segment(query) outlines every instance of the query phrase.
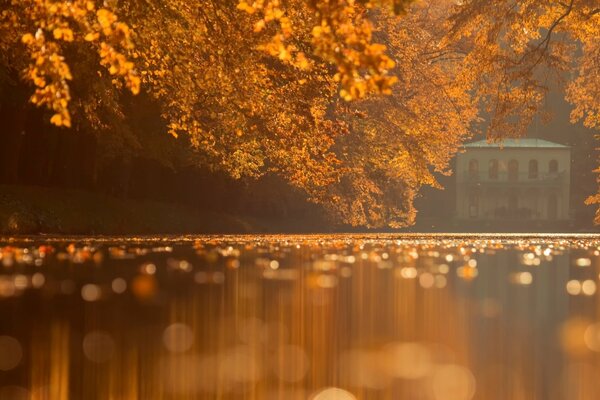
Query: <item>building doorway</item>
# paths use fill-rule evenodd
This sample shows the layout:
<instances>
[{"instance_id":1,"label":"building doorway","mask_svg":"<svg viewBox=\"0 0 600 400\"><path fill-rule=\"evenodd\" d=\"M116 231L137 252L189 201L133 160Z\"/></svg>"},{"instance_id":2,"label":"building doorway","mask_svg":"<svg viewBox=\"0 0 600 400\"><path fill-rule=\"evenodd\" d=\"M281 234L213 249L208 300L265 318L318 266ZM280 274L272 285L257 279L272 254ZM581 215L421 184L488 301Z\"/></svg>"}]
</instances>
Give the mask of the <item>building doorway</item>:
<instances>
[{"instance_id":1,"label":"building doorway","mask_svg":"<svg viewBox=\"0 0 600 400\"><path fill-rule=\"evenodd\" d=\"M469 199L468 212L469 218L478 218L479 216L479 193L476 191L474 191L469 194Z\"/></svg>"}]
</instances>

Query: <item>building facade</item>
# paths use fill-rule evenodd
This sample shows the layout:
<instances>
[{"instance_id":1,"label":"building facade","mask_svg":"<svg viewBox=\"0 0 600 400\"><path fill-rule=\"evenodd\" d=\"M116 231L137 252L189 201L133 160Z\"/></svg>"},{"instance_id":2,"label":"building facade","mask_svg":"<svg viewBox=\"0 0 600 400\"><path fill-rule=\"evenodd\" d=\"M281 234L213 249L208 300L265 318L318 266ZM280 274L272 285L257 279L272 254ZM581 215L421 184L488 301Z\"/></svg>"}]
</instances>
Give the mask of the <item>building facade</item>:
<instances>
[{"instance_id":1,"label":"building facade","mask_svg":"<svg viewBox=\"0 0 600 400\"><path fill-rule=\"evenodd\" d=\"M523 222L528 220L541 221L568 221L570 217L569 201L570 191L570 147L540 139L506 139L501 142L491 143L484 140L464 145L464 152L457 155L456 175L457 183L456 216L458 220L477 220L482 221L501 220Z\"/></svg>"}]
</instances>

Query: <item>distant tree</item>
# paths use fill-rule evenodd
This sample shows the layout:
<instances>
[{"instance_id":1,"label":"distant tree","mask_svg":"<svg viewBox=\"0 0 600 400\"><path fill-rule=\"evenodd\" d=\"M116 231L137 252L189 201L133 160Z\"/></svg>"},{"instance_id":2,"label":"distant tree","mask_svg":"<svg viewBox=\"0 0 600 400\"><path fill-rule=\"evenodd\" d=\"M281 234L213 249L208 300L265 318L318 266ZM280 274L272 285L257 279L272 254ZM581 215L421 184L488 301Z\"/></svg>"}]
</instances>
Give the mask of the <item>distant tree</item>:
<instances>
[{"instance_id":1,"label":"distant tree","mask_svg":"<svg viewBox=\"0 0 600 400\"><path fill-rule=\"evenodd\" d=\"M600 130L600 0L503 0L499 1L473 0L462 0L457 2L450 17L449 42L464 42L466 51L463 61L466 70L472 71L476 93L475 100L482 105L491 116L488 134L491 138L522 135L534 116L538 113L552 81L563 81L566 87L566 99L574 105L571 117L573 124L582 121L586 127ZM586 201L590 204L600 204L600 194L595 194ZM600 207L596 215L596 222L600 224Z\"/></svg>"}]
</instances>

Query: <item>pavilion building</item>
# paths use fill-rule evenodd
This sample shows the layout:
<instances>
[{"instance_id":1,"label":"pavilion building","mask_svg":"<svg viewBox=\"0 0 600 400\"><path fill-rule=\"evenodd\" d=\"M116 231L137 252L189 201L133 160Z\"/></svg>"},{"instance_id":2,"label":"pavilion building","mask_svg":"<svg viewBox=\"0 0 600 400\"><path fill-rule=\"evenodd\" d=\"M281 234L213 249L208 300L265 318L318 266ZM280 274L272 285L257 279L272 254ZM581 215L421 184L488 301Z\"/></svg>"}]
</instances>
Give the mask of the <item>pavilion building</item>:
<instances>
[{"instance_id":1,"label":"pavilion building","mask_svg":"<svg viewBox=\"0 0 600 400\"><path fill-rule=\"evenodd\" d=\"M569 199L570 193L570 174L571 152L570 147L540 139L506 139L500 142L489 142L484 140L466 144L463 152L457 155L456 174L457 183L456 192L456 216L459 221L500 221L526 223L526 221L565 222L570 219Z\"/></svg>"}]
</instances>

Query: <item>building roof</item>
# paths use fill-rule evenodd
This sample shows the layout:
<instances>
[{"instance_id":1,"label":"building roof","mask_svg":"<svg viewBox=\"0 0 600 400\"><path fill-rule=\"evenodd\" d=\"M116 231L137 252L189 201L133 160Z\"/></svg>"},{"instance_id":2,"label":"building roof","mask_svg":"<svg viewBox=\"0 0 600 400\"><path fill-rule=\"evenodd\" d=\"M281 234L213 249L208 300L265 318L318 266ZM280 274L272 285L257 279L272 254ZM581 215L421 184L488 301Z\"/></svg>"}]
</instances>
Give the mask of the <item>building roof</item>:
<instances>
[{"instance_id":1,"label":"building roof","mask_svg":"<svg viewBox=\"0 0 600 400\"><path fill-rule=\"evenodd\" d=\"M486 140L482 140L470 143L464 145L465 148L562 148L566 149L570 147L556 143L541 139L533 138L522 138L520 139L505 139L495 142L489 142Z\"/></svg>"}]
</instances>

